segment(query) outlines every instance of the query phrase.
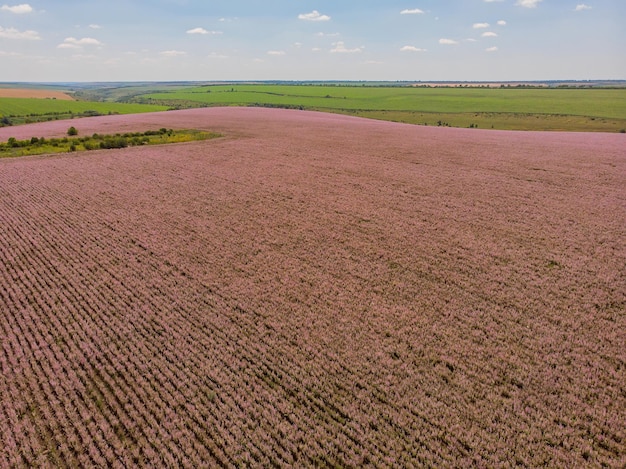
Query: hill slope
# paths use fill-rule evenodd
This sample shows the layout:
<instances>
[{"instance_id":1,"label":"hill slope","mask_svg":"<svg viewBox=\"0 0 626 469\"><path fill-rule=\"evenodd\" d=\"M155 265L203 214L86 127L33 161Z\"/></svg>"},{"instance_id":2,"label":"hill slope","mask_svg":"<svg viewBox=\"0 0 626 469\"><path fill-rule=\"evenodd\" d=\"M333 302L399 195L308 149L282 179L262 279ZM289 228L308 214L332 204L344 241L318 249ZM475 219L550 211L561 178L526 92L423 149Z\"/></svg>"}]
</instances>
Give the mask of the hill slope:
<instances>
[{"instance_id":1,"label":"hill slope","mask_svg":"<svg viewBox=\"0 0 626 469\"><path fill-rule=\"evenodd\" d=\"M313 466L510 465L578 467L586 465L625 465L626 291L626 158L622 134L524 133L420 127L327 114L271 109L214 108L130 116L107 116L70 121L83 134L167 128L203 128L225 134L223 139L159 147L142 147L0 161L0 333L3 338L0 353L0 466L25 465L85 466L123 464L209 466L237 464ZM0 130L0 139L63 135L69 122L54 122Z\"/></svg>"}]
</instances>

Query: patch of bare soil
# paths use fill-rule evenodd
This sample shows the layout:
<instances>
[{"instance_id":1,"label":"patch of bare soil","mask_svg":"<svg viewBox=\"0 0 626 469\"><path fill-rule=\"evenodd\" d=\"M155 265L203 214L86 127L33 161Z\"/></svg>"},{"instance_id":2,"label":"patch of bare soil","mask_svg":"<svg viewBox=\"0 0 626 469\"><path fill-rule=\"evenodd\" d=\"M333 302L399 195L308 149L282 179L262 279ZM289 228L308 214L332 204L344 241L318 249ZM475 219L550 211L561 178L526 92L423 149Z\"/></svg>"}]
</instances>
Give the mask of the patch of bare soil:
<instances>
[{"instance_id":1,"label":"patch of bare soil","mask_svg":"<svg viewBox=\"0 0 626 469\"><path fill-rule=\"evenodd\" d=\"M0 88L0 98L31 98L48 99L69 100L73 100L73 97L63 92L51 90L39 89L4 88Z\"/></svg>"}]
</instances>

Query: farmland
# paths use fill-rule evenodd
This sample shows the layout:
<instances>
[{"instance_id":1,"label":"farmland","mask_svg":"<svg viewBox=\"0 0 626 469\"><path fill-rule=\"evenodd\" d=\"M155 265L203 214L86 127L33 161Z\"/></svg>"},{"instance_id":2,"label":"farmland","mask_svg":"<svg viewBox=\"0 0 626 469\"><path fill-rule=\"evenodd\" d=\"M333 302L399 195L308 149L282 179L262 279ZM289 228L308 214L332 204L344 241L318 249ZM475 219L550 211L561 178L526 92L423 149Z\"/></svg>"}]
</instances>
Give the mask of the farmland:
<instances>
[{"instance_id":1,"label":"farmland","mask_svg":"<svg viewBox=\"0 0 626 469\"><path fill-rule=\"evenodd\" d=\"M220 106L245 106L291 108L346 114L361 117L420 125L509 130L529 130L626 132L626 89L621 81L613 87L603 86L577 88L573 86L563 88L524 84L495 86L491 84L440 87L432 85L412 86L408 84L344 83L307 84L303 83L275 84L255 83L205 84L195 82L149 83L78 84L58 86L53 90L24 89L23 93L60 93L64 92L76 100L65 105L53 99L37 100L0 98L0 125L15 124L114 113L124 114L165 110ZM17 92L8 87L5 92Z\"/></svg>"},{"instance_id":2,"label":"farmland","mask_svg":"<svg viewBox=\"0 0 626 469\"><path fill-rule=\"evenodd\" d=\"M167 107L158 105L154 106L142 104L100 102L74 101L55 99L0 97L0 119L14 125L33 122L46 121L88 116L111 114L132 114L165 110Z\"/></svg>"},{"instance_id":3,"label":"farmland","mask_svg":"<svg viewBox=\"0 0 626 469\"><path fill-rule=\"evenodd\" d=\"M0 98L26 98L45 99L74 100L71 96L66 93L59 91L44 89L16 88L4 88L0 87Z\"/></svg>"},{"instance_id":4,"label":"farmland","mask_svg":"<svg viewBox=\"0 0 626 469\"><path fill-rule=\"evenodd\" d=\"M469 466L623 467L626 463L626 183L624 134L512 132L415 126L326 113L262 108L212 108L42 123L0 129L0 140L63 137L70 122L81 134L134 132L148 128L196 128L225 136L215 140L0 160L0 335L0 467L77 466L225 467L244 466L356 467Z\"/></svg>"},{"instance_id":5,"label":"farmland","mask_svg":"<svg viewBox=\"0 0 626 469\"><path fill-rule=\"evenodd\" d=\"M158 93L148 93L137 98L140 102L164 104L171 106L189 107L194 105L234 105L300 108L343 113L364 117L426 125L446 125L456 127L470 127L527 130L617 131L626 128L626 89L619 89L489 88L456 88L342 86L245 84L204 86Z\"/></svg>"}]
</instances>

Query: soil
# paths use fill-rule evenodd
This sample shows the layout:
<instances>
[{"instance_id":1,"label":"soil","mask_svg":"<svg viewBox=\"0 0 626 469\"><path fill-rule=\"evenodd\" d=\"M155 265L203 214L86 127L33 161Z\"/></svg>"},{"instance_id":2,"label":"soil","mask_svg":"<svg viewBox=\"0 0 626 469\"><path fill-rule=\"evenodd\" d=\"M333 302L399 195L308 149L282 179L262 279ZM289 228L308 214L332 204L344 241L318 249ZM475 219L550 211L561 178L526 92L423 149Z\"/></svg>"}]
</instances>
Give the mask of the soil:
<instances>
[{"instance_id":1,"label":"soil","mask_svg":"<svg viewBox=\"0 0 626 469\"><path fill-rule=\"evenodd\" d=\"M0 98L33 98L48 99L69 100L73 100L73 97L63 92L51 90L35 89L6 88L5 88L0 88Z\"/></svg>"}]
</instances>

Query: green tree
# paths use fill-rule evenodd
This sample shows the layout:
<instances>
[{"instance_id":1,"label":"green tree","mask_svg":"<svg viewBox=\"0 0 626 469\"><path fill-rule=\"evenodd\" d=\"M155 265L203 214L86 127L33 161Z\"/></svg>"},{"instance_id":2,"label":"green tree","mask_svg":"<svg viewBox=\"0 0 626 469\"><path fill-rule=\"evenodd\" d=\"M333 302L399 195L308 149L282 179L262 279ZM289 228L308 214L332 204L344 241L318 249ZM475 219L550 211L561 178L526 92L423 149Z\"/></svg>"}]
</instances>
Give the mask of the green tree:
<instances>
[{"instance_id":1,"label":"green tree","mask_svg":"<svg viewBox=\"0 0 626 469\"><path fill-rule=\"evenodd\" d=\"M79 134L78 133L77 129L73 126L69 128L67 132L67 135L71 136L75 136Z\"/></svg>"}]
</instances>

